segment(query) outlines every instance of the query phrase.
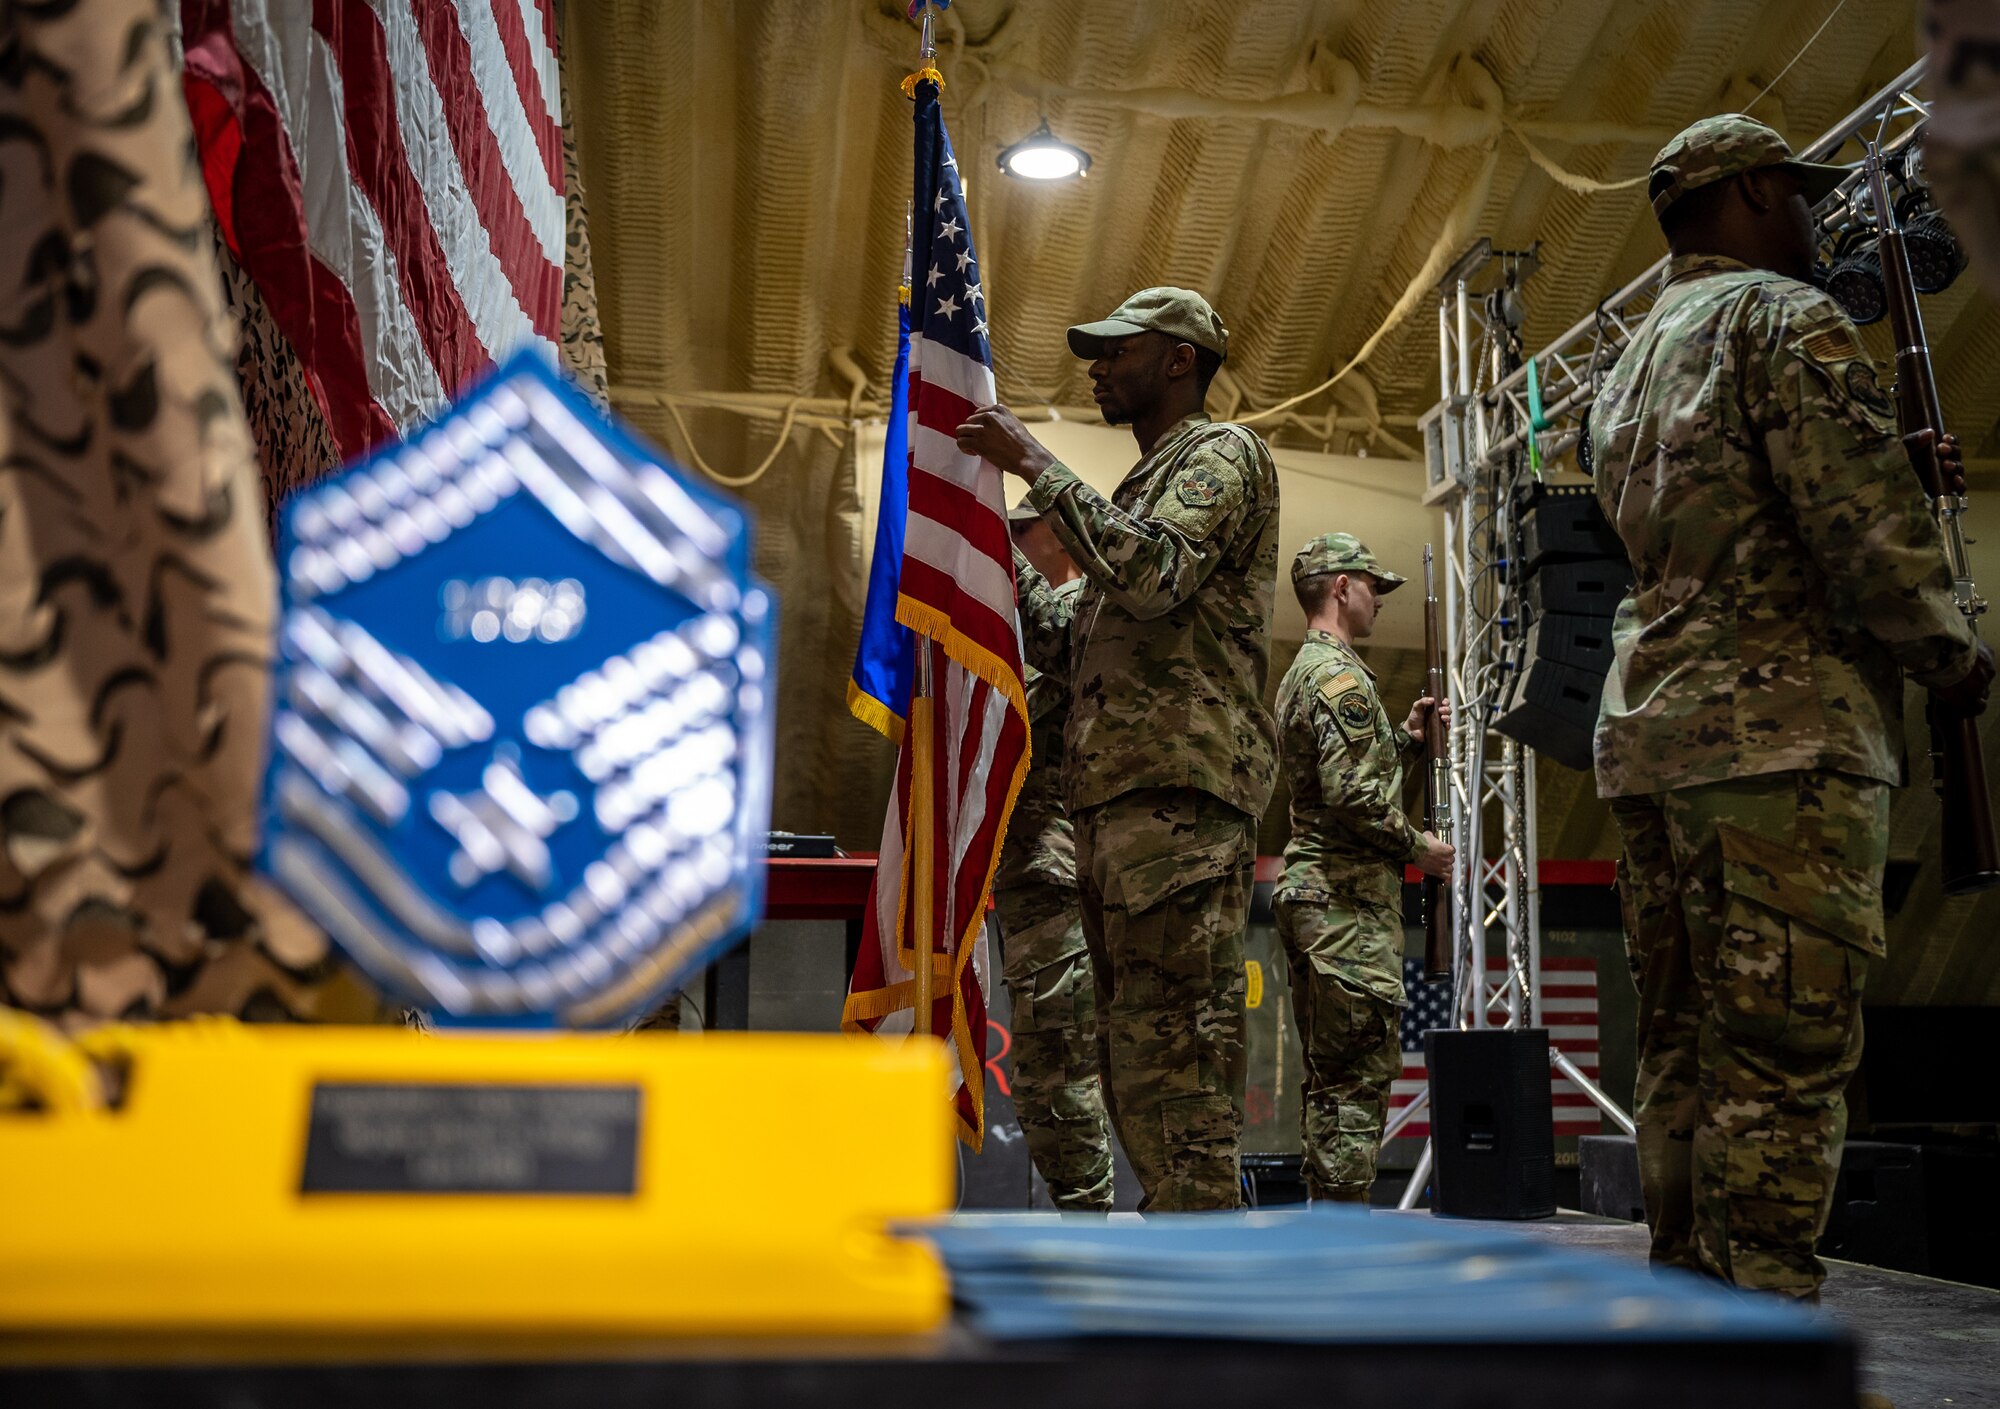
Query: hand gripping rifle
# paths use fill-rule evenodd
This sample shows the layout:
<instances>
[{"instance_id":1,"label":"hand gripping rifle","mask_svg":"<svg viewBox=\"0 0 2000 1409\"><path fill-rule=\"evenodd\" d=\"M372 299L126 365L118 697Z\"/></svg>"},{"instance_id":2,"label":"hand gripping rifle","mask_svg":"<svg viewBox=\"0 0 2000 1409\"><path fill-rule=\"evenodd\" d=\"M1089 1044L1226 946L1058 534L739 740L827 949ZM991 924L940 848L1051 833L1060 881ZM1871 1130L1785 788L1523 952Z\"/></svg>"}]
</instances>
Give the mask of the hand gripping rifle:
<instances>
[{"instance_id":1,"label":"hand gripping rifle","mask_svg":"<svg viewBox=\"0 0 2000 1409\"><path fill-rule=\"evenodd\" d=\"M1871 142L1863 166L1873 205L1879 259L1896 346L1896 402L1902 440L1940 530L1957 606L1970 622L1987 608L1973 584L1961 520L1966 500L1945 483L1937 451L1946 430L1902 231L1891 201L1881 152ZM1934 698L1928 707L1934 782L1942 803L1942 886L1947 895L1968 894L2000 884L2000 864L1977 718L1940 708Z\"/></svg>"},{"instance_id":2,"label":"hand gripping rifle","mask_svg":"<svg viewBox=\"0 0 2000 1409\"><path fill-rule=\"evenodd\" d=\"M1438 604L1434 589L1432 549L1427 543L1423 557L1425 583L1424 626L1426 665L1426 693L1433 702L1424 726L1424 749L1426 758L1424 827L1446 843L1451 841L1450 769L1446 731L1438 704L1445 698L1446 677L1443 659L1443 640L1438 624ZM1425 931L1425 976L1433 981L1450 976L1454 966L1455 951L1450 882L1426 875L1421 886Z\"/></svg>"}]
</instances>

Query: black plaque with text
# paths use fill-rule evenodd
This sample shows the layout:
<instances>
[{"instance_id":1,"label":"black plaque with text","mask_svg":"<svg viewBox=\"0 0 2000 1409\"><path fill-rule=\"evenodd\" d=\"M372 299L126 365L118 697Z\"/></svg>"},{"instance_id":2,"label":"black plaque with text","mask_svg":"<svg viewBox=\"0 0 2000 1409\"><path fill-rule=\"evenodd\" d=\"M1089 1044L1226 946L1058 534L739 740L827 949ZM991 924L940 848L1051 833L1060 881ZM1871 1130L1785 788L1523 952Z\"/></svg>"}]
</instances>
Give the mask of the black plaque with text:
<instances>
[{"instance_id":1,"label":"black plaque with text","mask_svg":"<svg viewBox=\"0 0 2000 1409\"><path fill-rule=\"evenodd\" d=\"M359 1083L321 1083L314 1087L301 1186L305 1193L529 1194L631 1195L635 1192L640 1098L637 1086Z\"/></svg>"}]
</instances>

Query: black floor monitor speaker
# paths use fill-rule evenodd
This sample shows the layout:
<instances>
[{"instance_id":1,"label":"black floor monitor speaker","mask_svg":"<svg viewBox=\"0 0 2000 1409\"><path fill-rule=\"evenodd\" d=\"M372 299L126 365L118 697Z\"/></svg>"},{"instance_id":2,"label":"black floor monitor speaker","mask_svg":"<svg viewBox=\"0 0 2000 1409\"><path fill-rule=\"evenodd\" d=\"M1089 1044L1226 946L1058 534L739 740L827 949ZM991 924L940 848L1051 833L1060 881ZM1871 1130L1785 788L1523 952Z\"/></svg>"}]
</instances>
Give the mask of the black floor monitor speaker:
<instances>
[{"instance_id":1,"label":"black floor monitor speaker","mask_svg":"<svg viewBox=\"0 0 2000 1409\"><path fill-rule=\"evenodd\" d=\"M1535 485L1519 497L1517 511L1520 530L1520 557L1526 572L1532 573L1546 562L1597 558L1624 559L1624 546L1603 515L1592 485Z\"/></svg>"},{"instance_id":2,"label":"black floor monitor speaker","mask_svg":"<svg viewBox=\"0 0 2000 1409\"><path fill-rule=\"evenodd\" d=\"M1525 579L1525 594L1530 608L1536 618L1553 612L1610 619L1632 584L1631 571L1623 559L1600 558L1573 562L1549 562L1536 569Z\"/></svg>"},{"instance_id":3,"label":"black floor monitor speaker","mask_svg":"<svg viewBox=\"0 0 2000 1409\"><path fill-rule=\"evenodd\" d=\"M1433 1211L1447 1216L1499 1219L1527 1219L1551 1216L1555 1213L1552 1093L1547 1031L1542 1029L1491 1029L1470 1031L1434 1030L1425 1034L1434 1158Z\"/></svg>"},{"instance_id":4,"label":"black floor monitor speaker","mask_svg":"<svg viewBox=\"0 0 2000 1409\"><path fill-rule=\"evenodd\" d=\"M1555 660L1526 657L1526 667L1515 680L1492 724L1493 729L1573 770L1590 771L1593 765L1593 739L1605 674L1604 670L1587 670Z\"/></svg>"}]
</instances>

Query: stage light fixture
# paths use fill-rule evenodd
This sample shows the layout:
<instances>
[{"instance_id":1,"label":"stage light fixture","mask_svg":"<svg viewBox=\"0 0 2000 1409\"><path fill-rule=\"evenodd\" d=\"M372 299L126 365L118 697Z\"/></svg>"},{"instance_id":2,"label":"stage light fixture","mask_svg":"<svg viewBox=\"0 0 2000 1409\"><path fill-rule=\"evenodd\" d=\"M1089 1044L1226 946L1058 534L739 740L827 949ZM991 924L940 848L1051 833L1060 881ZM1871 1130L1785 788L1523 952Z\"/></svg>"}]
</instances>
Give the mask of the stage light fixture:
<instances>
[{"instance_id":1,"label":"stage light fixture","mask_svg":"<svg viewBox=\"0 0 2000 1409\"><path fill-rule=\"evenodd\" d=\"M1887 313L1887 293L1883 282L1879 257L1871 240L1860 243L1851 243L1846 252L1837 255L1826 277L1825 288L1856 325L1867 325L1881 320Z\"/></svg>"},{"instance_id":2,"label":"stage light fixture","mask_svg":"<svg viewBox=\"0 0 2000 1409\"><path fill-rule=\"evenodd\" d=\"M1949 287L1966 267L1967 258L1942 214L1934 209L1923 209L1908 220L1904 228L1904 238L1910 264L1913 286L1922 294L1936 294Z\"/></svg>"},{"instance_id":3,"label":"stage light fixture","mask_svg":"<svg viewBox=\"0 0 2000 1409\"><path fill-rule=\"evenodd\" d=\"M998 166L1009 175L1032 181L1055 181L1086 175L1092 160L1087 152L1055 137L1045 118L1035 132L1002 150L997 157Z\"/></svg>"}]
</instances>

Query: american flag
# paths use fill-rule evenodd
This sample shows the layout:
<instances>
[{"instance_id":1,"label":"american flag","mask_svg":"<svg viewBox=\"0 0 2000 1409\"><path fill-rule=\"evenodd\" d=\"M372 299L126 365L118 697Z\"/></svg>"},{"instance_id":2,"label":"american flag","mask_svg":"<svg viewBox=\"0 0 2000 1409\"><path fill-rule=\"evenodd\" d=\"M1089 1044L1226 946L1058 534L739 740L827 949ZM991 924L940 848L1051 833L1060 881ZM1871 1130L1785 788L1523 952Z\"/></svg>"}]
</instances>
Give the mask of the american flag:
<instances>
[{"instance_id":1,"label":"american flag","mask_svg":"<svg viewBox=\"0 0 2000 1409\"><path fill-rule=\"evenodd\" d=\"M954 1099L962 1138L976 1150L983 1140L987 962L983 935L986 903L1006 824L1028 764L1028 722L1001 472L958 450L953 432L974 408L996 400L985 307L957 163L943 126L937 86L927 80L916 85L916 179L911 226L907 508L896 615L931 661L936 722L932 777L935 934L912 934L911 857L905 845L912 786L911 731L905 730L860 949L843 1016L844 1027L887 1034L912 1031L917 954L931 952L936 979L931 1031L949 1040L957 1056Z\"/></svg>"},{"instance_id":2,"label":"american flag","mask_svg":"<svg viewBox=\"0 0 2000 1409\"><path fill-rule=\"evenodd\" d=\"M1598 998L1595 960L1587 957L1543 957L1541 989L1535 1005L1537 1023L1548 1030L1551 1046L1562 1050L1593 1083L1599 1078ZM1404 959L1404 982L1408 1001L1401 1024L1402 1074L1391 1086L1390 1118L1427 1087L1424 1032L1453 1024L1450 983L1425 983L1421 960ZM1601 1116L1596 1104L1569 1080L1551 1076L1555 1135L1595 1135L1601 1132ZM1398 1137L1425 1138L1430 1132L1427 1120L1422 1114L1398 1131ZM1489 957L1489 983L1498 983L1505 975L1504 959Z\"/></svg>"},{"instance_id":3,"label":"american flag","mask_svg":"<svg viewBox=\"0 0 2000 1409\"><path fill-rule=\"evenodd\" d=\"M210 199L223 240L259 290L293 349L342 456L352 458L444 405L480 370L526 343L552 351L559 334L565 253L564 170L553 0L181 0L185 90Z\"/></svg>"}]
</instances>

